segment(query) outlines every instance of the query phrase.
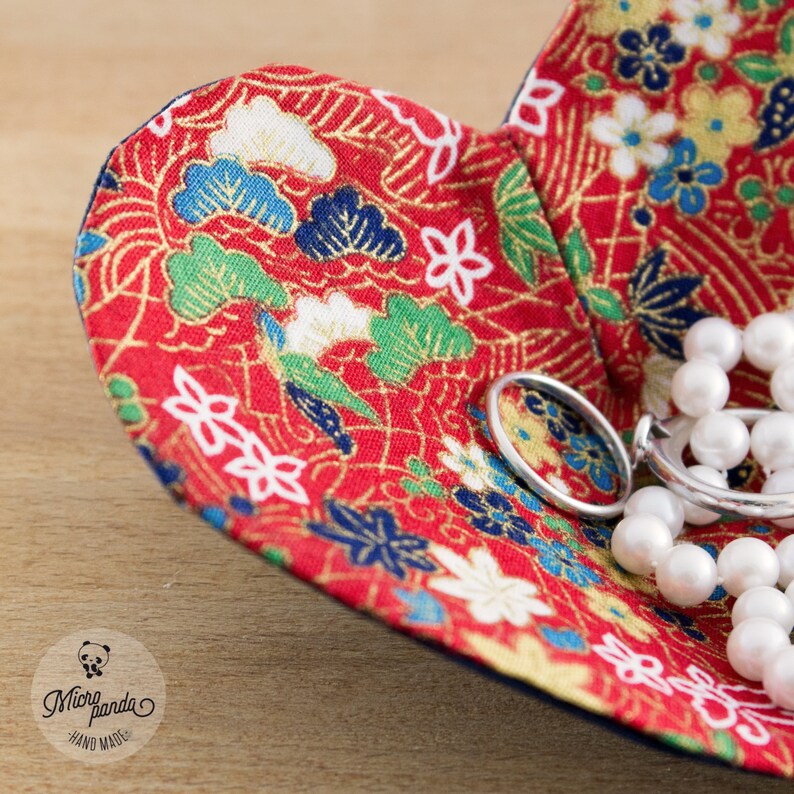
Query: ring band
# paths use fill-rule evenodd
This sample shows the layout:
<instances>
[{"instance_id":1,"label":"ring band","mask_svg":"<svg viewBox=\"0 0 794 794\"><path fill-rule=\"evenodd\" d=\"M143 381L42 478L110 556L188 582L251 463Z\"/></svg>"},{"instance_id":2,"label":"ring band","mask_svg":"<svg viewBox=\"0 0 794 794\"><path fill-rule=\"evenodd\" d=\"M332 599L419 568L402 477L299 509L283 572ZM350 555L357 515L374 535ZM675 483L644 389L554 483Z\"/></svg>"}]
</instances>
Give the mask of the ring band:
<instances>
[{"instance_id":1,"label":"ring band","mask_svg":"<svg viewBox=\"0 0 794 794\"><path fill-rule=\"evenodd\" d=\"M766 494L735 491L709 485L688 472L682 458L696 420L684 415L659 420L651 413L642 416L635 429L631 457L612 425L594 405L577 391L557 380L535 372L513 372L505 375L493 382L486 393L486 419L491 436L508 467L542 498L558 507L581 517L596 519L611 519L622 514L633 489L634 469L637 463L644 462L664 485L686 501L710 511L755 519L775 520L794 516L794 493ZM609 504L590 504L566 494L541 477L523 458L511 441L503 425L499 408L499 399L504 389L513 384L536 389L557 399L585 419L604 441L618 468L621 484L619 498ZM765 409L725 409L749 426L772 412Z\"/></svg>"},{"instance_id":2,"label":"ring band","mask_svg":"<svg viewBox=\"0 0 794 794\"><path fill-rule=\"evenodd\" d=\"M633 488L633 465L625 446L609 421L592 403L576 391L557 380L535 372L511 372L499 378L491 384L486 394L486 415L488 427L492 438L503 458L512 471L533 489L541 497L564 510L592 519L610 519L622 514ZM537 389L557 399L586 419L603 440L617 465L622 486L617 500L607 504L591 504L567 495L543 479L522 457L506 433L499 409L499 399L504 389L513 384Z\"/></svg>"}]
</instances>

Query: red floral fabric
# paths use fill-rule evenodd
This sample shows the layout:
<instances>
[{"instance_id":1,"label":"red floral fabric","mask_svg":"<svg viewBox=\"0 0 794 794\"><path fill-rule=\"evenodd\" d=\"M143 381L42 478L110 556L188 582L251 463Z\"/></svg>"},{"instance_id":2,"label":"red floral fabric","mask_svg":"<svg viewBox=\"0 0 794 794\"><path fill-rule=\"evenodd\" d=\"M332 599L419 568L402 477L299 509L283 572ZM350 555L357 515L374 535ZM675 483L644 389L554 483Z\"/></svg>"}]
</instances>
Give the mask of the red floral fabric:
<instances>
[{"instance_id":1,"label":"red floral fabric","mask_svg":"<svg viewBox=\"0 0 794 794\"><path fill-rule=\"evenodd\" d=\"M395 95L289 65L267 67L184 94L114 149L99 176L77 244L73 282L102 384L139 450L164 485L216 528L332 595L400 629L680 748L757 770L793 775L794 714L773 707L759 686L738 678L725 660L730 604L720 588L698 609L679 612L662 601L651 581L623 573L608 553L610 525L584 521L544 504L505 470L484 425L483 395L491 380L512 369L540 370L584 391L625 432L644 409L667 414L670 378L682 355L682 335L695 320L714 313L742 325L761 311L788 307L794 271L794 17L778 0L583 0L574 4L525 80L503 127L486 135ZM576 415L544 394L526 391L505 395L502 408L510 433L524 456L558 486L603 502L617 487L617 472L599 437ZM770 525L725 521L687 534L713 553L738 534L755 533L776 541L783 531ZM732 376L734 402L769 405L766 379L746 365ZM756 474L751 462L730 473L734 485L755 484Z\"/></svg>"}]
</instances>

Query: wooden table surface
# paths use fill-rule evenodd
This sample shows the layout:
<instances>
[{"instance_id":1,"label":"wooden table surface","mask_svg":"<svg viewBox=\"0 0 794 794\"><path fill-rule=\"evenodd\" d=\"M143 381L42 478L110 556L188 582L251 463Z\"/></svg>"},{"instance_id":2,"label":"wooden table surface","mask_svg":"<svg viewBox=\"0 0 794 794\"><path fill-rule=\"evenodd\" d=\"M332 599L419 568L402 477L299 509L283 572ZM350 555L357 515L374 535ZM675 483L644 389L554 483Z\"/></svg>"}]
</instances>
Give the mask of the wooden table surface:
<instances>
[{"instance_id":1,"label":"wooden table surface","mask_svg":"<svg viewBox=\"0 0 794 794\"><path fill-rule=\"evenodd\" d=\"M0 791L426 791L781 791L792 783L751 775L665 752L470 670L341 606L224 539L173 505L133 450L96 381L71 289L70 269L73 241L96 173L109 148L180 91L269 62L295 62L402 93L470 124L490 129L498 125L528 65L562 10L562 0L290 0L136 2L0 0L0 368L4 409L0 469ZM46 649L65 634L96 624L128 633L149 647L164 672L168 686L166 716L156 736L132 758L102 766L85 765L60 755L42 737L30 713L31 676Z\"/></svg>"}]
</instances>

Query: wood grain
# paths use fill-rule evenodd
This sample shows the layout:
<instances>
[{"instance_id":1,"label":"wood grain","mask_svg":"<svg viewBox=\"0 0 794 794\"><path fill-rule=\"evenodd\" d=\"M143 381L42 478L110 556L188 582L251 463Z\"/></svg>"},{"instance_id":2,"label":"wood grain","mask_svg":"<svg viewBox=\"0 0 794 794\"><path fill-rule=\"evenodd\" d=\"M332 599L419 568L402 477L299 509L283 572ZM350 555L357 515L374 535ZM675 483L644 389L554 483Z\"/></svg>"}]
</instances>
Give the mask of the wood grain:
<instances>
[{"instance_id":1,"label":"wood grain","mask_svg":"<svg viewBox=\"0 0 794 794\"><path fill-rule=\"evenodd\" d=\"M336 604L221 537L172 505L134 453L96 381L71 290L70 263L73 241L98 168L109 148L181 90L267 62L295 62L402 93L478 127L496 127L525 71L563 8L559 0L361 0L213 2L1 1L0 10L0 172L2 443L0 482L0 791L515 791L775 791L791 785L670 754L455 663ZM145 644L159 661L168 682L166 717L154 739L138 755L105 767L86 766L60 756L41 736L30 713L30 679L45 649L65 634L94 623L126 632Z\"/></svg>"}]
</instances>

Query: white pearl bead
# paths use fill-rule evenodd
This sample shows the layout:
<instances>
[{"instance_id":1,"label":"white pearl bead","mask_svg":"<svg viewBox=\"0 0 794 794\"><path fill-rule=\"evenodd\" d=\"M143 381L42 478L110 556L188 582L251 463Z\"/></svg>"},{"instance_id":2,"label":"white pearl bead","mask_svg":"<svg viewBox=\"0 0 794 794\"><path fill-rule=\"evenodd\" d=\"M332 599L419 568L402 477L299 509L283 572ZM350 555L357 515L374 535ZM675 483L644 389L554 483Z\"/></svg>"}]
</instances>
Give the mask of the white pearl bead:
<instances>
[{"instance_id":1,"label":"white pearl bead","mask_svg":"<svg viewBox=\"0 0 794 794\"><path fill-rule=\"evenodd\" d=\"M739 465L748 455L750 444L750 435L747 426L735 415L722 412L718 412L701 417L695 424L690 435L690 447L694 456L699 463L723 471Z\"/></svg>"},{"instance_id":2,"label":"white pearl bead","mask_svg":"<svg viewBox=\"0 0 794 794\"><path fill-rule=\"evenodd\" d=\"M701 603L710 597L717 585L717 569L713 558L701 547L691 544L681 544L672 548L659 562L656 569L656 583L661 594L671 603L680 607L691 607Z\"/></svg>"},{"instance_id":3,"label":"white pearl bead","mask_svg":"<svg viewBox=\"0 0 794 794\"><path fill-rule=\"evenodd\" d=\"M779 624L769 618L757 617L742 622L731 631L727 643L727 658L733 669L740 675L752 681L761 681L765 662L771 659L776 653L790 645L788 634Z\"/></svg>"},{"instance_id":4,"label":"white pearl bead","mask_svg":"<svg viewBox=\"0 0 794 794\"><path fill-rule=\"evenodd\" d=\"M770 383L771 394L775 402L780 409L786 411L794 411L794 358L789 358L776 367L772 376Z\"/></svg>"},{"instance_id":5,"label":"white pearl bead","mask_svg":"<svg viewBox=\"0 0 794 794\"><path fill-rule=\"evenodd\" d=\"M794 580L786 587L785 594L794 604Z\"/></svg>"},{"instance_id":6,"label":"white pearl bead","mask_svg":"<svg viewBox=\"0 0 794 794\"><path fill-rule=\"evenodd\" d=\"M780 571L777 584L784 589L794 580L794 535L789 535L778 544L775 551L780 567Z\"/></svg>"},{"instance_id":7,"label":"white pearl bead","mask_svg":"<svg viewBox=\"0 0 794 794\"><path fill-rule=\"evenodd\" d=\"M730 390L729 380L724 370L715 363L704 359L696 359L687 362L679 367L672 378L671 393L672 399L677 408L683 413L693 417L700 417L712 412L721 410L727 402Z\"/></svg>"},{"instance_id":8,"label":"white pearl bead","mask_svg":"<svg viewBox=\"0 0 794 794\"><path fill-rule=\"evenodd\" d=\"M763 673L763 687L770 700L777 706L784 709L794 710L794 647L790 646L778 651L765 662Z\"/></svg>"},{"instance_id":9,"label":"white pearl bead","mask_svg":"<svg viewBox=\"0 0 794 794\"><path fill-rule=\"evenodd\" d=\"M779 564L777 556L771 546L758 538L744 537L729 542L719 554L717 560L717 568L724 588L730 595L737 596L753 587L766 586L772 587L776 584L779 574Z\"/></svg>"},{"instance_id":10,"label":"white pearl bead","mask_svg":"<svg viewBox=\"0 0 794 794\"><path fill-rule=\"evenodd\" d=\"M621 567L633 574L645 575L650 573L660 558L673 547L673 539L667 526L658 516L648 513L635 513L623 519L614 529L611 540L611 549L615 559Z\"/></svg>"},{"instance_id":11,"label":"white pearl bead","mask_svg":"<svg viewBox=\"0 0 794 794\"><path fill-rule=\"evenodd\" d=\"M794 604L787 598L783 592L773 587L762 586L749 589L740 595L733 606L732 615L732 622L734 627L751 618L762 617L774 620L789 634L794 628Z\"/></svg>"},{"instance_id":12,"label":"white pearl bead","mask_svg":"<svg viewBox=\"0 0 794 794\"><path fill-rule=\"evenodd\" d=\"M794 321L789 317L780 313L766 313L756 317L747 326L743 335L743 348L745 356L757 368L766 372L771 372L781 363L794 355Z\"/></svg>"},{"instance_id":13,"label":"white pearl bead","mask_svg":"<svg viewBox=\"0 0 794 794\"><path fill-rule=\"evenodd\" d=\"M763 417L754 424L750 436L752 454L761 465L767 469L772 471L780 469L794 467L794 414L776 411Z\"/></svg>"},{"instance_id":14,"label":"white pearl bead","mask_svg":"<svg viewBox=\"0 0 794 794\"><path fill-rule=\"evenodd\" d=\"M683 346L686 360L705 359L713 362L726 372L732 370L742 357L742 334L732 323L722 318L716 317L709 317L698 321L689 328L685 336Z\"/></svg>"},{"instance_id":15,"label":"white pearl bead","mask_svg":"<svg viewBox=\"0 0 794 794\"><path fill-rule=\"evenodd\" d=\"M682 499L684 506L684 514L686 522L693 525L700 526L711 524L720 518L720 514L698 506ZM718 471L712 467L701 465L694 465L687 468L688 472L702 482L715 487L725 489L729 488L726 478Z\"/></svg>"},{"instance_id":16,"label":"white pearl bead","mask_svg":"<svg viewBox=\"0 0 794 794\"><path fill-rule=\"evenodd\" d=\"M762 486L761 492L764 494L783 494L794 493L794 468L784 468L776 471L769 475ZM775 525L788 529L794 529L794 517L772 520Z\"/></svg>"},{"instance_id":17,"label":"white pearl bead","mask_svg":"<svg viewBox=\"0 0 794 794\"><path fill-rule=\"evenodd\" d=\"M632 494L627 501L624 511L624 516L629 516L639 513L648 513L658 517L666 525L672 538L676 538L682 531L684 522L684 510L683 501L675 494L662 486L648 486L639 489Z\"/></svg>"}]
</instances>

